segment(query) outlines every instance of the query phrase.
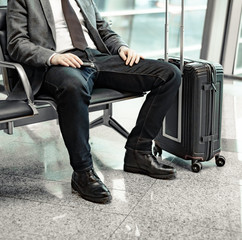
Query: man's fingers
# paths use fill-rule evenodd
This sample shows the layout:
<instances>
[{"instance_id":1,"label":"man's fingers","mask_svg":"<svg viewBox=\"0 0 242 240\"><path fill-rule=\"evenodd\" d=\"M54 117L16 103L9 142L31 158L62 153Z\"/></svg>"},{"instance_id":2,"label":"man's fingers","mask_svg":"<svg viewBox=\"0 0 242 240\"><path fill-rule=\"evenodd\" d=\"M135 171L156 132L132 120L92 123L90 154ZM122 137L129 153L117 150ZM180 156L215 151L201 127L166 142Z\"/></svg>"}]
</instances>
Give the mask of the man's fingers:
<instances>
[{"instance_id":1,"label":"man's fingers","mask_svg":"<svg viewBox=\"0 0 242 240\"><path fill-rule=\"evenodd\" d=\"M58 64L55 65L60 65L64 66L69 67L69 64L62 59L60 59L58 63Z\"/></svg>"},{"instance_id":2,"label":"man's fingers","mask_svg":"<svg viewBox=\"0 0 242 240\"><path fill-rule=\"evenodd\" d=\"M73 54L71 54L72 56L75 60L75 61L81 65L83 64L83 61L77 56Z\"/></svg>"},{"instance_id":3,"label":"man's fingers","mask_svg":"<svg viewBox=\"0 0 242 240\"><path fill-rule=\"evenodd\" d=\"M128 51L128 56L127 57L126 64L127 66L130 62L133 56L133 52L132 51Z\"/></svg>"},{"instance_id":4,"label":"man's fingers","mask_svg":"<svg viewBox=\"0 0 242 240\"><path fill-rule=\"evenodd\" d=\"M81 59L75 55L70 53L71 54L65 54L67 55L63 54L65 55L65 60L69 65L70 66L76 68L80 68L83 63Z\"/></svg>"},{"instance_id":5,"label":"man's fingers","mask_svg":"<svg viewBox=\"0 0 242 240\"><path fill-rule=\"evenodd\" d=\"M76 68L80 68L83 63L83 61L77 56L73 54L69 53L64 53L66 54L57 54L53 56L51 60L51 64L56 65L60 65L70 67Z\"/></svg>"},{"instance_id":6,"label":"man's fingers","mask_svg":"<svg viewBox=\"0 0 242 240\"><path fill-rule=\"evenodd\" d=\"M134 63L137 64L139 63L140 59L144 59L144 57L142 55L138 54L133 50L128 48L129 47L123 46L119 49L119 54L121 58L125 61L125 65L133 66Z\"/></svg>"},{"instance_id":7,"label":"man's fingers","mask_svg":"<svg viewBox=\"0 0 242 240\"><path fill-rule=\"evenodd\" d=\"M133 66L134 62L135 62L136 56L133 56L130 61L129 66Z\"/></svg>"},{"instance_id":8,"label":"man's fingers","mask_svg":"<svg viewBox=\"0 0 242 240\"><path fill-rule=\"evenodd\" d=\"M80 64L73 58L71 57L69 58L65 58L64 61L66 63L71 67L76 68L78 68L76 67L80 68Z\"/></svg>"},{"instance_id":9,"label":"man's fingers","mask_svg":"<svg viewBox=\"0 0 242 240\"><path fill-rule=\"evenodd\" d=\"M134 63L138 64L136 63L138 63L140 58L138 54L135 53L132 57L130 62L129 65L132 66L133 66Z\"/></svg>"},{"instance_id":10,"label":"man's fingers","mask_svg":"<svg viewBox=\"0 0 242 240\"><path fill-rule=\"evenodd\" d=\"M122 58L125 62L127 58L124 51L121 51L119 54L121 58Z\"/></svg>"},{"instance_id":11,"label":"man's fingers","mask_svg":"<svg viewBox=\"0 0 242 240\"><path fill-rule=\"evenodd\" d=\"M135 61L134 60L135 64L138 64L140 60L141 56L139 55L137 55Z\"/></svg>"},{"instance_id":12,"label":"man's fingers","mask_svg":"<svg viewBox=\"0 0 242 240\"><path fill-rule=\"evenodd\" d=\"M65 66L72 67L76 68L74 64L73 64L71 60L66 57L62 57L64 58L59 58L58 64L61 65Z\"/></svg>"},{"instance_id":13,"label":"man's fingers","mask_svg":"<svg viewBox=\"0 0 242 240\"><path fill-rule=\"evenodd\" d=\"M133 51L131 51L128 56L127 60L126 61L126 65L133 66L134 63L137 64L139 63L140 59L144 59L143 56L140 55Z\"/></svg>"},{"instance_id":14,"label":"man's fingers","mask_svg":"<svg viewBox=\"0 0 242 240\"><path fill-rule=\"evenodd\" d=\"M80 68L82 63L79 63L76 59L71 57L71 58L68 59L70 63L70 66L76 68Z\"/></svg>"}]
</instances>

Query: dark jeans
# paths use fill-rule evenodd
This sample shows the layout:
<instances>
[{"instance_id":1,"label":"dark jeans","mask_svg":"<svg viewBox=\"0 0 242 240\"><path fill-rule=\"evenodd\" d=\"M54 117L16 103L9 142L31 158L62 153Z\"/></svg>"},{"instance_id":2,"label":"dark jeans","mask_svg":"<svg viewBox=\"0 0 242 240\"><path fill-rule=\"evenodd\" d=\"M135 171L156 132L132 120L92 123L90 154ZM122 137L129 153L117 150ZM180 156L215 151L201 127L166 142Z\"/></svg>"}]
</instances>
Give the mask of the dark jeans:
<instances>
[{"instance_id":1,"label":"dark jeans","mask_svg":"<svg viewBox=\"0 0 242 240\"><path fill-rule=\"evenodd\" d=\"M128 149L134 149L149 153L151 152L152 141L158 133L161 127L163 119L174 100L180 86L181 76L179 69L173 65L160 61L148 59L143 60L131 67L126 65L119 55L111 55L103 54L96 50L87 49L86 51L73 50L72 53L76 54L84 61L91 61L95 63L95 68L84 67L77 69L69 67L57 66L51 66L47 72L45 77L44 86L56 100L60 126L64 141L69 152L71 165L75 171L81 171L86 170L92 167L92 161L89 142L89 125L88 108L92 93L93 87L105 87L123 91L144 92L149 92L141 109L135 126L129 136L125 147Z\"/></svg>"}]
</instances>

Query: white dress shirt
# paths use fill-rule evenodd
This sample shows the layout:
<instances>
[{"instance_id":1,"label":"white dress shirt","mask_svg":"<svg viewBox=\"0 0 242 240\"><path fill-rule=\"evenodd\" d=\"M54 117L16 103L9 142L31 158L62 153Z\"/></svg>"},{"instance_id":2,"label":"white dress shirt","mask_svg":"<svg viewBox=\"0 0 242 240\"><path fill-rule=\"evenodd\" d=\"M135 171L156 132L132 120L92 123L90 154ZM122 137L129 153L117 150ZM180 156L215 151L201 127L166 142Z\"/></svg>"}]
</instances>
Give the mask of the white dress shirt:
<instances>
[{"instance_id":1,"label":"white dress shirt","mask_svg":"<svg viewBox=\"0 0 242 240\"><path fill-rule=\"evenodd\" d=\"M62 9L61 0L49 0L51 7L54 19L56 32L56 52L60 53L75 48L72 44L71 38L69 32L63 13ZM90 36L86 27L85 28L84 19L82 13L81 14L80 9L75 0L69 0L80 22L83 29L84 35L89 48L97 49L96 48L96 47Z\"/></svg>"}]
</instances>

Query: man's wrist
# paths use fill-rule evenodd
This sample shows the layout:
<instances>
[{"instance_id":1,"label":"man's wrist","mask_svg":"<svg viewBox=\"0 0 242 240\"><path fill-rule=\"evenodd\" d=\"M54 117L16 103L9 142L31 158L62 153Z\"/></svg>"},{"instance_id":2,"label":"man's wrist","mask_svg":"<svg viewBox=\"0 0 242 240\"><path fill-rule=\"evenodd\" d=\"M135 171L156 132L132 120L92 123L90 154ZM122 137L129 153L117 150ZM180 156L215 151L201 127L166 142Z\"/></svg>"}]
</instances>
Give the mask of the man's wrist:
<instances>
[{"instance_id":1,"label":"man's wrist","mask_svg":"<svg viewBox=\"0 0 242 240\"><path fill-rule=\"evenodd\" d=\"M128 46L123 45L119 47L118 52L119 54L121 52L122 48L128 48Z\"/></svg>"},{"instance_id":2,"label":"man's wrist","mask_svg":"<svg viewBox=\"0 0 242 240\"><path fill-rule=\"evenodd\" d=\"M49 58L47 61L47 65L49 66L53 65L51 63L51 59L58 53L53 53Z\"/></svg>"}]
</instances>

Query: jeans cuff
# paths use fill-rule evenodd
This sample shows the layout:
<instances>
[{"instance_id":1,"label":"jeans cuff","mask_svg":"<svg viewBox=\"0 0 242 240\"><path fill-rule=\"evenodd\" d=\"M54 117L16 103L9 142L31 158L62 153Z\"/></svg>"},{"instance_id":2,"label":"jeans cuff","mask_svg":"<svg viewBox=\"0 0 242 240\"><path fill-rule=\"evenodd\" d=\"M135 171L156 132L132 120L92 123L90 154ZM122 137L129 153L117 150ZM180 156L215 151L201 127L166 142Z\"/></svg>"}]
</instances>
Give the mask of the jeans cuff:
<instances>
[{"instance_id":1,"label":"jeans cuff","mask_svg":"<svg viewBox=\"0 0 242 240\"><path fill-rule=\"evenodd\" d=\"M125 149L130 151L134 151L144 154L152 154L152 151L150 150L146 150L142 149L142 150L137 149L133 149L127 146L125 146Z\"/></svg>"},{"instance_id":2,"label":"jeans cuff","mask_svg":"<svg viewBox=\"0 0 242 240\"><path fill-rule=\"evenodd\" d=\"M81 169L72 169L76 172L85 172L91 170L93 167L93 165L86 167L80 170Z\"/></svg>"}]
</instances>

